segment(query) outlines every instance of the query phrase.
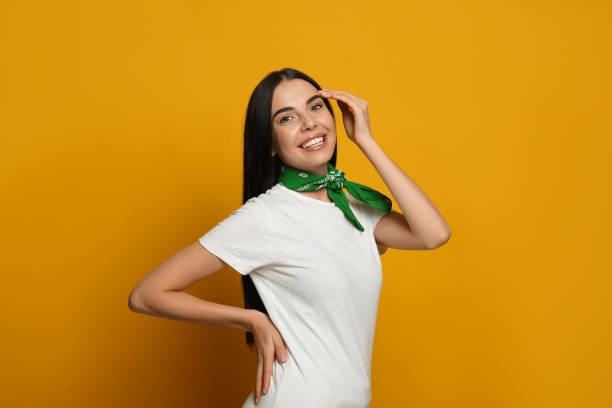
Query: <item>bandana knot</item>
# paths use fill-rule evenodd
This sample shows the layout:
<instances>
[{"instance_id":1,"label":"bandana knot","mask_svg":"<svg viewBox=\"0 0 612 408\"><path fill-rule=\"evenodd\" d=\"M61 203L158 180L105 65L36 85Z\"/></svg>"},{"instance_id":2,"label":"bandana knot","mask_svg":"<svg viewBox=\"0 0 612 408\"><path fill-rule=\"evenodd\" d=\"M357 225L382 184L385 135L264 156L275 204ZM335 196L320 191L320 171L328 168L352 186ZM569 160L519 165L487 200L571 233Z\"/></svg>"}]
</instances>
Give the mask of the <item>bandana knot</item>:
<instances>
[{"instance_id":1,"label":"bandana knot","mask_svg":"<svg viewBox=\"0 0 612 408\"><path fill-rule=\"evenodd\" d=\"M328 173L325 177L325 183L328 189L341 190L346 187L344 182L347 180L345 173L343 171L335 169Z\"/></svg>"},{"instance_id":2,"label":"bandana knot","mask_svg":"<svg viewBox=\"0 0 612 408\"><path fill-rule=\"evenodd\" d=\"M288 188L297 191L315 191L323 188L327 188L328 196L353 224L359 231L364 231L364 229L355 216L342 189L347 188L348 192L355 198L389 215L391 211L392 202L388 197L381 193L364 185L354 182L348 181L345 173L341 170L335 168L329 161L327 164L327 174L320 175L297 169L290 166L281 165L281 173L279 177L279 182Z\"/></svg>"}]
</instances>

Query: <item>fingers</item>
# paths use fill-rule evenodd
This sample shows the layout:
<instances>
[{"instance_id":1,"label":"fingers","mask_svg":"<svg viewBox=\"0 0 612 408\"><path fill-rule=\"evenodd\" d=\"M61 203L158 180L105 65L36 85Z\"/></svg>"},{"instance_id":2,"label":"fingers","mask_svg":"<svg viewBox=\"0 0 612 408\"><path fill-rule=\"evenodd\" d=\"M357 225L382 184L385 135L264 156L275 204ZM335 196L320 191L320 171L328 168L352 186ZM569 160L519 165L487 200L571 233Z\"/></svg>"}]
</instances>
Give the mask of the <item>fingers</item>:
<instances>
[{"instance_id":1,"label":"fingers","mask_svg":"<svg viewBox=\"0 0 612 408\"><path fill-rule=\"evenodd\" d=\"M285 363L287 360L287 352L286 347L283 340L276 345L275 349L276 353L276 357L281 363Z\"/></svg>"},{"instance_id":2,"label":"fingers","mask_svg":"<svg viewBox=\"0 0 612 408\"><path fill-rule=\"evenodd\" d=\"M287 362L287 352L284 340L277 340L274 344L274 348L270 349L264 349L263 354L258 354L257 376L256 381L256 396L255 401L257 405L263 395L267 395L271 382L271 378L274 373L274 363L276 358L282 363Z\"/></svg>"},{"instance_id":3,"label":"fingers","mask_svg":"<svg viewBox=\"0 0 612 408\"><path fill-rule=\"evenodd\" d=\"M274 349L270 349L264 348L263 353L258 353L257 375L256 379L255 392L255 403L257 404L260 400L262 395L266 395L269 389L269 385L271 381L271 378L273 370L274 358Z\"/></svg>"},{"instance_id":4,"label":"fingers","mask_svg":"<svg viewBox=\"0 0 612 408\"><path fill-rule=\"evenodd\" d=\"M267 395L271 382L271 378L274 373L275 361L277 359L282 363L286 362L288 358L287 349L285 342L280 333L276 332L271 334L266 340L261 341L259 337L256 337L258 348L257 358L258 358L257 364L255 390L255 404L259 403L263 395Z\"/></svg>"},{"instance_id":5,"label":"fingers","mask_svg":"<svg viewBox=\"0 0 612 408\"><path fill-rule=\"evenodd\" d=\"M335 99L341 101L345 103L353 110L359 109L363 110L367 109L367 103L365 100L355 97L355 96L343 91L322 90L323 89L318 92L324 97L329 98Z\"/></svg>"},{"instance_id":6,"label":"fingers","mask_svg":"<svg viewBox=\"0 0 612 408\"><path fill-rule=\"evenodd\" d=\"M265 395L268 391L273 369L274 359L274 349L265 349L264 352L264 358L263 379L264 377L262 392Z\"/></svg>"},{"instance_id":7,"label":"fingers","mask_svg":"<svg viewBox=\"0 0 612 408\"><path fill-rule=\"evenodd\" d=\"M256 374L255 395L255 401L256 405L259 401L261 396L260 390L261 391L262 386L263 370L263 358L260 351L259 353L258 351L258 358Z\"/></svg>"}]
</instances>

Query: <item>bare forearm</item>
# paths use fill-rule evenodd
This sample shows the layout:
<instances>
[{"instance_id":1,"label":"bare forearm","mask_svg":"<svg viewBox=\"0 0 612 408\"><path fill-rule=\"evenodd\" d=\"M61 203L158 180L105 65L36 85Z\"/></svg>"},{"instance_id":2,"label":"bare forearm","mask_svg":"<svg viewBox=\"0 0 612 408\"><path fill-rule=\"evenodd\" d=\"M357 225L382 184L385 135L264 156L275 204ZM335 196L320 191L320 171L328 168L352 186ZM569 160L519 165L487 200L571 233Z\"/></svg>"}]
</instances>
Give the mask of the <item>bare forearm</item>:
<instances>
[{"instance_id":1,"label":"bare forearm","mask_svg":"<svg viewBox=\"0 0 612 408\"><path fill-rule=\"evenodd\" d=\"M409 176L399 167L391 159L373 139L368 139L359 146L362 151L369 159L385 183L401 210L412 232L416 235L421 237L426 242L437 242L442 237L450 235L450 228L435 206L427 196Z\"/></svg>"},{"instance_id":2,"label":"bare forearm","mask_svg":"<svg viewBox=\"0 0 612 408\"><path fill-rule=\"evenodd\" d=\"M133 302L138 306L134 306L132 310L144 314L176 320L217 326L221 326L235 328L247 331L252 331L252 324L259 311L252 309L247 309L211 302L204 300L182 291L164 291L155 295L141 296L141 300Z\"/></svg>"}]
</instances>

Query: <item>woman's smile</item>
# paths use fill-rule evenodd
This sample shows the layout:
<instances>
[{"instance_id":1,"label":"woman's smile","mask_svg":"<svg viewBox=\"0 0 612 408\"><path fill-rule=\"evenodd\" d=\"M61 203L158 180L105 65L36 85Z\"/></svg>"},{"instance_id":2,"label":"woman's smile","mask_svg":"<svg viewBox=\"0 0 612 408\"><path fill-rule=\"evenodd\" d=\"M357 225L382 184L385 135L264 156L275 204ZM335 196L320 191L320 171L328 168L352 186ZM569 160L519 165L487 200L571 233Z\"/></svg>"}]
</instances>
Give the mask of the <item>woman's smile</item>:
<instances>
[{"instance_id":1,"label":"woman's smile","mask_svg":"<svg viewBox=\"0 0 612 408\"><path fill-rule=\"evenodd\" d=\"M327 144L327 134L324 134L323 136L311 139L304 145L298 146L302 149L308 151L312 151L319 150L326 146Z\"/></svg>"}]
</instances>

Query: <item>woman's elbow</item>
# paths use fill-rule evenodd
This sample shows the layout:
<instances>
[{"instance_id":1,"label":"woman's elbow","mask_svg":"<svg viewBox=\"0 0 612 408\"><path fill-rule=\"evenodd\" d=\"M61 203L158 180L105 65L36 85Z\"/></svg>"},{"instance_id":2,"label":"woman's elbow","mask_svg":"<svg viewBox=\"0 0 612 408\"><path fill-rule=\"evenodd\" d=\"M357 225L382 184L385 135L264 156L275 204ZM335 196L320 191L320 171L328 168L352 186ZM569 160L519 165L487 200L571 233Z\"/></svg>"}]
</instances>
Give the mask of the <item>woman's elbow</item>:
<instances>
[{"instance_id":1,"label":"woman's elbow","mask_svg":"<svg viewBox=\"0 0 612 408\"><path fill-rule=\"evenodd\" d=\"M131 311L138 313L143 313L145 309L143 299L142 301L142 296L141 291L134 288L131 292L128 299L128 306Z\"/></svg>"},{"instance_id":2,"label":"woman's elbow","mask_svg":"<svg viewBox=\"0 0 612 408\"><path fill-rule=\"evenodd\" d=\"M445 244L450 239L451 235L451 234L450 230L441 235L441 236L436 242L431 245L429 245L428 249L435 249Z\"/></svg>"}]
</instances>

